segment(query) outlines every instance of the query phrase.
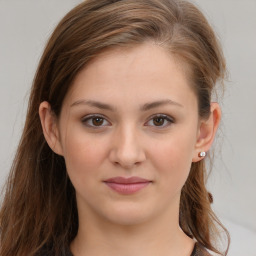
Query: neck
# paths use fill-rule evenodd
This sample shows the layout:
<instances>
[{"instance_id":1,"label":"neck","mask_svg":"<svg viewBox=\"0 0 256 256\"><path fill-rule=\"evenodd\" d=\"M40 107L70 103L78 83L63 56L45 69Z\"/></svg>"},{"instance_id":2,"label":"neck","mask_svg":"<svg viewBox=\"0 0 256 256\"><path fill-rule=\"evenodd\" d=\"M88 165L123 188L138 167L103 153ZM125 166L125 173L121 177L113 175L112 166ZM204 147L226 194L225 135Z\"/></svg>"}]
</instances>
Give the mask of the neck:
<instances>
[{"instance_id":1,"label":"neck","mask_svg":"<svg viewBox=\"0 0 256 256\"><path fill-rule=\"evenodd\" d=\"M194 241L185 235L179 226L178 215L178 206L174 213L166 210L162 215L139 224L129 225L122 225L102 220L94 213L89 214L87 210L85 219L79 214L79 228L77 236L71 244L71 250L74 256L85 256L89 255L100 256L104 255L121 256L139 255L142 256L167 256L175 256L179 255L190 256L194 246Z\"/></svg>"}]
</instances>

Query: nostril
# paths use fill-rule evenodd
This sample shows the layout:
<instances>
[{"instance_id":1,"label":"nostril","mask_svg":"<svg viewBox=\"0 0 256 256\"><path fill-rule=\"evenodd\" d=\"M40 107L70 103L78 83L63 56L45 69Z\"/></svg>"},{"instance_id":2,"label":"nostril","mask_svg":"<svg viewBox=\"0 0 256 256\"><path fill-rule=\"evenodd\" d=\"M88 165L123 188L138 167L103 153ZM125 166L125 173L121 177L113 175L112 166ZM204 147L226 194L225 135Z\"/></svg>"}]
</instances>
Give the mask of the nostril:
<instances>
[{"instance_id":1,"label":"nostril","mask_svg":"<svg viewBox=\"0 0 256 256\"><path fill-rule=\"evenodd\" d=\"M116 161L114 163L115 166L120 166L125 169L130 169L134 167L139 165L140 163L139 161L135 162L130 161L128 164L128 162Z\"/></svg>"},{"instance_id":2,"label":"nostril","mask_svg":"<svg viewBox=\"0 0 256 256\"><path fill-rule=\"evenodd\" d=\"M139 165L141 163L146 159L145 153L143 148L139 143L139 142L135 137L134 133L131 134L133 135L127 136L123 136L123 137L118 134L119 136L115 138L112 142L109 153L109 160L116 166L120 166L126 169L129 169Z\"/></svg>"}]
</instances>

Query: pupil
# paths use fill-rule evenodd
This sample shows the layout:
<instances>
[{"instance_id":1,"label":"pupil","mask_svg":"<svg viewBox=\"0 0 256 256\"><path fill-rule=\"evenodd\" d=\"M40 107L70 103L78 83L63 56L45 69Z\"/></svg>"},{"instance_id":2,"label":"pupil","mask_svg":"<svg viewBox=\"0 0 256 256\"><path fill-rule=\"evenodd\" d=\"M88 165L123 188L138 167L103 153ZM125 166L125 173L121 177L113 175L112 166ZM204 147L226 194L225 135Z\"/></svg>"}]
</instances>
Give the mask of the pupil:
<instances>
[{"instance_id":1,"label":"pupil","mask_svg":"<svg viewBox=\"0 0 256 256\"><path fill-rule=\"evenodd\" d=\"M163 125L164 119L159 117L160 118L155 118L154 120L154 124L158 126L161 125Z\"/></svg>"},{"instance_id":2,"label":"pupil","mask_svg":"<svg viewBox=\"0 0 256 256\"><path fill-rule=\"evenodd\" d=\"M103 119L101 118L94 118L93 120L93 124L97 126L98 125L102 125L103 121Z\"/></svg>"}]
</instances>

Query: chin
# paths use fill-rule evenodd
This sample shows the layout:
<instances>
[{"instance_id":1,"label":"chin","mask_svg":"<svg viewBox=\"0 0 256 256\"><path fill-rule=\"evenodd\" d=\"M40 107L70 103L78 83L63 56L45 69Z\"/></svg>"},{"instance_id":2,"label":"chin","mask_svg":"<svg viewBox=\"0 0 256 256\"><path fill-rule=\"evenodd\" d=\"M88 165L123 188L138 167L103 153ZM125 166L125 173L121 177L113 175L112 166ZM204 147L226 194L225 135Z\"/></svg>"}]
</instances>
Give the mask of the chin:
<instances>
[{"instance_id":1,"label":"chin","mask_svg":"<svg viewBox=\"0 0 256 256\"><path fill-rule=\"evenodd\" d=\"M119 205L121 206L111 208L111 211L106 212L105 215L106 219L112 223L115 224L119 225L128 226L138 225L146 222L152 218L153 216L153 212L151 208L151 210L141 206L129 206Z\"/></svg>"}]
</instances>

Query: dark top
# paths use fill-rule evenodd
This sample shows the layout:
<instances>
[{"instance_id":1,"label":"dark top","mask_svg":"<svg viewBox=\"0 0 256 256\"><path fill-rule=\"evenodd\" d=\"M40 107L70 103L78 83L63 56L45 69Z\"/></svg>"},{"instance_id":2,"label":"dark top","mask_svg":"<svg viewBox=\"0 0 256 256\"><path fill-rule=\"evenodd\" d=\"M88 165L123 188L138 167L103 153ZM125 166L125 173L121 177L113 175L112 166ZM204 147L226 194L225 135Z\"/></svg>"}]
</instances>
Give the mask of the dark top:
<instances>
[{"instance_id":1,"label":"dark top","mask_svg":"<svg viewBox=\"0 0 256 256\"><path fill-rule=\"evenodd\" d=\"M191 255L189 256L211 256L205 248L198 243L195 243L195 245ZM70 251L69 249L63 256L73 256L71 252Z\"/></svg>"}]
</instances>

